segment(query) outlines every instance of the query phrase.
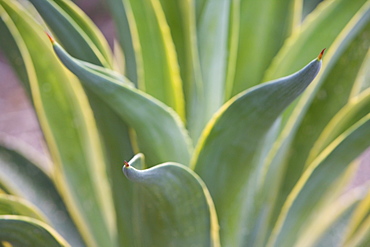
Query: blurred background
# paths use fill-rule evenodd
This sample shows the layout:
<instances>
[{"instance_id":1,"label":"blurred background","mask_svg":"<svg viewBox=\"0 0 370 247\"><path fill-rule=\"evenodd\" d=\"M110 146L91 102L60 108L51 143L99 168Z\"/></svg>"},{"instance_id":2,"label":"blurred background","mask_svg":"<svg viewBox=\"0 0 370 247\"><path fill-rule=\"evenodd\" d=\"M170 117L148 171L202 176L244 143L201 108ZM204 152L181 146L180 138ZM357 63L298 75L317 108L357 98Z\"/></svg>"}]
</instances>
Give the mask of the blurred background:
<instances>
[{"instance_id":1,"label":"blurred background","mask_svg":"<svg viewBox=\"0 0 370 247\"><path fill-rule=\"evenodd\" d=\"M0 51L0 133L4 133L10 136L21 140L30 145L43 154L48 158L48 152L34 111L32 105L11 68ZM115 35L114 27L107 10L107 6L105 6L104 1L98 0L75 0L74 2L90 17L103 33L112 48ZM360 167L351 185L352 188L370 180L370 149L360 157L361 161ZM321 1L315 0L313 1L305 1L305 4L310 5L306 10L311 10ZM306 16L308 13L304 13Z\"/></svg>"}]
</instances>

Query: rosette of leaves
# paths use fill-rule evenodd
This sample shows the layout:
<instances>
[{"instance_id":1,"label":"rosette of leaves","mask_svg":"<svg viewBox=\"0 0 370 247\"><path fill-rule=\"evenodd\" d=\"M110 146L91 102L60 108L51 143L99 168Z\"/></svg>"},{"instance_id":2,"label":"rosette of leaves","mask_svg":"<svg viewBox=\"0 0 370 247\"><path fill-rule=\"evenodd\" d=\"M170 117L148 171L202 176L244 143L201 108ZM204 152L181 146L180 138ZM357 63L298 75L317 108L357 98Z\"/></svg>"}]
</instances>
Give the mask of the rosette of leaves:
<instances>
[{"instance_id":1,"label":"rosette of leaves","mask_svg":"<svg viewBox=\"0 0 370 247\"><path fill-rule=\"evenodd\" d=\"M71 1L55 0L32 0L26 1L0 0L0 46L19 77L34 106L50 153L51 160L43 160L39 153L11 138L1 135L0 164L0 245L5 246L303 246L368 246L370 242L370 195L367 185L343 192L359 164L358 158L370 145L370 95L369 84L370 3L365 0L326 0L316 6L318 1L287 0L241 1L217 1L107 0L118 34L113 53L100 32L87 16ZM327 51L324 57L321 51L325 46Z\"/></svg>"}]
</instances>

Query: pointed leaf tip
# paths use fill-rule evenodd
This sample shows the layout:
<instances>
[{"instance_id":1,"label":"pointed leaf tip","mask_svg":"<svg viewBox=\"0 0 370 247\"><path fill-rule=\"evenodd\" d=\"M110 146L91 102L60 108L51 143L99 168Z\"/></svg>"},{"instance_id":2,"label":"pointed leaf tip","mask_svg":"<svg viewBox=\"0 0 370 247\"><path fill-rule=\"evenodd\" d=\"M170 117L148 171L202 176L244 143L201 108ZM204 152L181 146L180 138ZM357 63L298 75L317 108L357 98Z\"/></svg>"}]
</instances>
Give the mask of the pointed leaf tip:
<instances>
[{"instance_id":1,"label":"pointed leaf tip","mask_svg":"<svg viewBox=\"0 0 370 247\"><path fill-rule=\"evenodd\" d=\"M326 49L325 47L318 56L318 58L317 58L319 61L322 60L323 55Z\"/></svg>"},{"instance_id":2,"label":"pointed leaf tip","mask_svg":"<svg viewBox=\"0 0 370 247\"><path fill-rule=\"evenodd\" d=\"M50 35L52 34L49 34L46 30L45 32L49 39L52 44L56 43L55 42L54 38Z\"/></svg>"},{"instance_id":3,"label":"pointed leaf tip","mask_svg":"<svg viewBox=\"0 0 370 247\"><path fill-rule=\"evenodd\" d=\"M124 167L127 168L130 166L128 162L126 161L124 161Z\"/></svg>"}]
</instances>

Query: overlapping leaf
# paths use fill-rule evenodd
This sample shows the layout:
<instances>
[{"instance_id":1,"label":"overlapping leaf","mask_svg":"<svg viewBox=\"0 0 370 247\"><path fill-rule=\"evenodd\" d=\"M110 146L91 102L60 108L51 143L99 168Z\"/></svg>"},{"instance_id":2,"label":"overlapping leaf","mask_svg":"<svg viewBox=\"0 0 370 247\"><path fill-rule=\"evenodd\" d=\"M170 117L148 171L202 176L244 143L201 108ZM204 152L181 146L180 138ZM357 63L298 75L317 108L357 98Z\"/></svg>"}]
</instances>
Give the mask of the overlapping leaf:
<instances>
[{"instance_id":1,"label":"overlapping leaf","mask_svg":"<svg viewBox=\"0 0 370 247\"><path fill-rule=\"evenodd\" d=\"M135 51L138 76L138 88L153 96L172 108L177 112L181 119L185 120L185 109L184 98L182 89L182 85L177 57L169 28L167 24L166 19L160 4L159 0L153 0L149 1L143 0L123 0Z\"/></svg>"},{"instance_id":2,"label":"overlapping leaf","mask_svg":"<svg viewBox=\"0 0 370 247\"><path fill-rule=\"evenodd\" d=\"M123 51L124 55L124 60L125 66L124 70L125 72L125 76L137 86L138 80L138 74L135 54L135 50L129 25L126 12L124 7L123 0L107 0L110 10L111 15L114 21L116 32L117 38L119 42L120 46Z\"/></svg>"},{"instance_id":3,"label":"overlapping leaf","mask_svg":"<svg viewBox=\"0 0 370 247\"><path fill-rule=\"evenodd\" d=\"M28 146L22 146L21 144L3 136L1 136L0 155L0 178L2 186L11 194L25 199L37 207L47 219L50 225L72 244L74 246L85 246L79 234L77 229L70 216L60 195L52 181L39 167L42 161L35 157L35 155ZM28 154L29 155L21 154L21 150L27 150ZM28 214L27 216L32 216Z\"/></svg>"},{"instance_id":4,"label":"overlapping leaf","mask_svg":"<svg viewBox=\"0 0 370 247\"><path fill-rule=\"evenodd\" d=\"M197 34L197 44L199 56L199 62L202 78L202 83L199 87L199 91L198 95L193 95L198 99L196 108L198 112L196 121L192 121L189 123L196 123L189 126L189 130L194 141L198 139L202 131L206 124L215 112L223 105L225 98L225 84L228 61L227 62L228 52L228 46L229 18L231 5L231 1L205 1L201 14L196 18Z\"/></svg>"},{"instance_id":5,"label":"overlapping leaf","mask_svg":"<svg viewBox=\"0 0 370 247\"><path fill-rule=\"evenodd\" d=\"M108 44L99 30L86 15L73 3L69 1L53 0L31 0L30 2L34 5L38 12L65 46L68 51L75 56L97 65L102 65L108 68L112 67L112 61L110 50Z\"/></svg>"},{"instance_id":6,"label":"overlapping leaf","mask_svg":"<svg viewBox=\"0 0 370 247\"><path fill-rule=\"evenodd\" d=\"M12 216L8 215L2 216L0 214L0 239L2 244L13 246L27 246L50 247L66 247L70 246L63 238L50 227L44 223L40 221L24 216Z\"/></svg>"},{"instance_id":7,"label":"overlapping leaf","mask_svg":"<svg viewBox=\"0 0 370 247\"><path fill-rule=\"evenodd\" d=\"M245 221L243 213L245 212L245 197L250 196L246 190L248 186L248 180L257 168L253 163L261 141L280 114L293 100L301 94L317 74L321 66L321 59L315 59L299 72L288 77L264 84L246 91L228 102L211 121L203 133L200 143L197 147L193 162L195 171L202 177L210 191L220 220L222 244L229 246L239 246L243 240L238 236L246 234L249 229L240 223Z\"/></svg>"},{"instance_id":8,"label":"overlapping leaf","mask_svg":"<svg viewBox=\"0 0 370 247\"><path fill-rule=\"evenodd\" d=\"M364 28L369 20L369 4L360 9L357 14L337 38L332 47L325 58L326 63L325 72L319 76L318 80L314 82L312 87L307 90L298 102L290 111L284 113L283 124L285 126L281 131L281 133L270 152L265 162L266 167L269 167L269 171L266 177L262 183L265 188L262 190L269 194L277 199L277 203L273 206L275 211L272 221L272 223L279 213L281 206L284 202L292 187L300 176L306 161L296 163L292 162L289 167L286 161L287 155L290 151L294 152L295 147L291 144L295 137L300 138L297 132L299 127L304 129L305 125L302 121L309 108L310 104L319 88L326 80L331 68L335 68L336 61L354 39ZM317 111L311 119L320 118L321 111ZM303 149L302 153L298 152L292 156L300 155L304 156L305 152ZM332 91L335 91L336 84L332 83ZM305 145L301 141L295 145ZM308 143L307 150L310 151L310 146ZM337 100L333 98L334 106ZM347 84L351 84L351 81L346 81ZM322 131L318 128L317 132L320 133ZM311 127L312 132L316 129ZM265 226L271 225L266 223Z\"/></svg>"},{"instance_id":9,"label":"overlapping leaf","mask_svg":"<svg viewBox=\"0 0 370 247\"><path fill-rule=\"evenodd\" d=\"M21 53L26 65L35 107L55 164L57 184L63 196L67 198L66 203L83 235L86 242L93 246L106 244L113 245L114 223L112 201L102 156L102 151L92 114L89 108L86 97L77 81L60 63L55 56L43 32L34 20L14 2L8 1L1 1L1 5L5 8L11 19L20 33L22 37L17 42L26 44L28 52Z\"/></svg>"},{"instance_id":10,"label":"overlapping leaf","mask_svg":"<svg viewBox=\"0 0 370 247\"><path fill-rule=\"evenodd\" d=\"M342 246L345 234L348 230L347 226L358 206L366 195L368 188L360 188L353 191L347 192L347 194L342 196L320 211L313 221L306 229L308 229L302 234L300 234L299 239L294 245L302 247L317 246Z\"/></svg>"},{"instance_id":11,"label":"overlapping leaf","mask_svg":"<svg viewBox=\"0 0 370 247\"><path fill-rule=\"evenodd\" d=\"M84 64L68 55L57 43L54 43L54 50L64 64L68 68L80 78L84 85L102 99L131 127L136 131L139 147L148 158L148 163L151 167L154 164L167 161L173 161L188 165L190 157L191 147L190 140L183 126L183 124L176 113L170 108L146 94L134 88L97 73L88 68Z\"/></svg>"},{"instance_id":12,"label":"overlapping leaf","mask_svg":"<svg viewBox=\"0 0 370 247\"><path fill-rule=\"evenodd\" d=\"M21 198L9 195L4 194L0 194L0 215L21 215L30 217L41 221L46 222L45 218L39 210L34 206L26 200Z\"/></svg>"},{"instance_id":13,"label":"overlapping leaf","mask_svg":"<svg viewBox=\"0 0 370 247\"><path fill-rule=\"evenodd\" d=\"M192 171L188 168L179 164L173 163L167 163L150 168L146 170L138 170L132 166L140 167L144 167L143 160L141 155L137 155L128 163L124 164L123 171L128 179L135 183L136 194L135 207L135 220L133 227L135 230L135 246L197 246L201 247L212 246L216 247L219 246L218 227L217 217L212 200L208 191L202 180Z\"/></svg>"},{"instance_id":14,"label":"overlapping leaf","mask_svg":"<svg viewBox=\"0 0 370 247\"><path fill-rule=\"evenodd\" d=\"M265 76L264 80L269 80L281 77L291 73L297 70L309 61L309 55L324 47L325 47L329 50L331 45L338 36L339 34L362 6L368 1L364 0L355 0L351 1L343 0L336 0L332 1L327 1L319 5L305 20L299 29L297 29L287 41L276 56L273 62L269 68ZM336 17L340 15L340 19Z\"/></svg>"},{"instance_id":15,"label":"overlapping leaf","mask_svg":"<svg viewBox=\"0 0 370 247\"><path fill-rule=\"evenodd\" d=\"M359 156L370 144L370 115L367 115L351 128L341 135L334 141L313 161L300 179L287 199L278 220L270 239L268 246L272 246L291 245L295 240L307 221L313 216L312 212L317 209L319 203L323 198L332 184L343 172L351 161Z\"/></svg>"},{"instance_id":16,"label":"overlapping leaf","mask_svg":"<svg viewBox=\"0 0 370 247\"><path fill-rule=\"evenodd\" d=\"M237 55L234 77L228 97L233 96L248 88L261 83L265 72L274 57L292 31L295 20L300 18L300 16L296 17L293 15L299 15L299 11L294 6L297 1L289 0L273 0L261 1L245 0L240 2L239 14L240 16L238 22L239 29ZM288 73L292 73L300 68L296 67ZM317 51L324 46L316 47ZM316 52L312 51L305 54L312 54ZM284 64L289 62L284 60ZM303 64L298 65L303 67Z\"/></svg>"}]
</instances>

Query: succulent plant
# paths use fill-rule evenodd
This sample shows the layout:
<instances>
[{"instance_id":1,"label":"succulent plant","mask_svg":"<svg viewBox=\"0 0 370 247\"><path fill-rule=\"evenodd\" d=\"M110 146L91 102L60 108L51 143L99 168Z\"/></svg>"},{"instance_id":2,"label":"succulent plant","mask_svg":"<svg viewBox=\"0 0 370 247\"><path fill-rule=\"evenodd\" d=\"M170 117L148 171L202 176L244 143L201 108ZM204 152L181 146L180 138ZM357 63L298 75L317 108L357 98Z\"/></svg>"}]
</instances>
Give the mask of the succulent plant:
<instances>
[{"instance_id":1,"label":"succulent plant","mask_svg":"<svg viewBox=\"0 0 370 247\"><path fill-rule=\"evenodd\" d=\"M256 246L370 246L370 199L369 186L365 184L354 189L346 189L358 167L359 157L370 145L370 51L370 2L365 0L304 1L300 0L224 1L107 0L117 31L114 53L95 25L72 1L54 0L32 0L26 1L0 0L0 46L19 77L33 104L50 153L50 161L17 140L0 134L0 246L160 246Z\"/></svg>"}]
</instances>

